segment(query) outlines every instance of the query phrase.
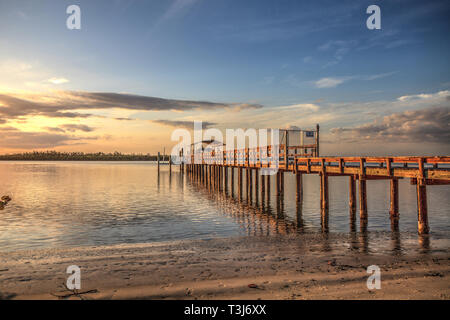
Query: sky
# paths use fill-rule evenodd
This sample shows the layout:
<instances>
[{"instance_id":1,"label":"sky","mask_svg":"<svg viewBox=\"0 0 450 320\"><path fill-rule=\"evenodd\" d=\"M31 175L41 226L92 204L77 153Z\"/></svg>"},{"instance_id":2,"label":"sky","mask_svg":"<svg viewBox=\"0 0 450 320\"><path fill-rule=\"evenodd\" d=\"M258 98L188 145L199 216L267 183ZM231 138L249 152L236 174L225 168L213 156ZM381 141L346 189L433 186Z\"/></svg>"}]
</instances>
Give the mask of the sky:
<instances>
[{"instance_id":1,"label":"sky","mask_svg":"<svg viewBox=\"0 0 450 320\"><path fill-rule=\"evenodd\" d=\"M371 1L156 0L74 1L12 1L0 0L0 154L39 150L99 152L152 153L169 149L178 142L170 139L176 128L191 128L193 120L202 120L208 128L314 128L317 122L321 127L321 154L333 155L448 155L450 151L450 22L450 3L446 1L415 1L411 0ZM379 5L381 13L381 29L368 30L366 8L373 4ZM67 7L75 4L81 8L81 30L67 29Z\"/></svg>"}]
</instances>

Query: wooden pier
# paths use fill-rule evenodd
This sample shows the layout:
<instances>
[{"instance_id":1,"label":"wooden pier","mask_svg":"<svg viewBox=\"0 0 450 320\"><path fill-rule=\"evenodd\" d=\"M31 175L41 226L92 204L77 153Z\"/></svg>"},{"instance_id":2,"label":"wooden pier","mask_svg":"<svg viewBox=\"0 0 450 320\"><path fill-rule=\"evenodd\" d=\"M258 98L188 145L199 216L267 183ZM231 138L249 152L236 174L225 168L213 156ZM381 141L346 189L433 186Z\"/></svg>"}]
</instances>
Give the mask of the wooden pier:
<instances>
[{"instance_id":1,"label":"wooden pier","mask_svg":"<svg viewBox=\"0 0 450 320\"><path fill-rule=\"evenodd\" d=\"M398 180L406 178L416 185L418 222L418 234L429 234L427 199L427 186L446 185L450 184L450 156L420 157L319 157L319 126L317 130L313 131L315 139L314 143L293 145L289 144L289 131L285 130L283 137L284 143L275 148L271 146L229 150L225 150L224 146L217 144L213 147L200 147L202 152L196 153L194 149L186 155L179 154L184 160L180 165L180 171L197 180L213 191L220 191L230 189L234 193L234 176L237 172L237 195L240 200L243 195L244 178L247 198L252 197L254 188L257 197L270 197L270 180L272 176L275 180L276 196L281 198L284 194L284 175L288 173L296 175L296 195L297 201L301 201L302 195L302 175L307 174L316 174L320 176L320 202L322 225L327 225L328 221L329 199L329 178L335 176L349 176L349 211L351 219L357 214L356 202L357 190L356 185L358 185L358 195L360 224L362 229L366 228L368 219L367 194L367 181L374 180L390 180L390 217L393 224L397 223L399 218L399 187ZM245 178L242 174L245 169Z\"/></svg>"}]
</instances>

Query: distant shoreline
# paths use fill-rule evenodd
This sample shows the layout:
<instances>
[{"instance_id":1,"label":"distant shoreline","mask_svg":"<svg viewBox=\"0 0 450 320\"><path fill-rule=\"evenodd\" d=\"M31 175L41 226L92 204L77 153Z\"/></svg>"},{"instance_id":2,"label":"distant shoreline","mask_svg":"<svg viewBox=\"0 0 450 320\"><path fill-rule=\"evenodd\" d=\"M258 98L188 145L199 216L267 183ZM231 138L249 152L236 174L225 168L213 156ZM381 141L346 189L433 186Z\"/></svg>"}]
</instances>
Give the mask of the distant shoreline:
<instances>
[{"instance_id":1,"label":"distant shoreline","mask_svg":"<svg viewBox=\"0 0 450 320\"><path fill-rule=\"evenodd\" d=\"M43 151L45 152L30 152L10 154L4 154L0 155L0 161L158 161L158 157L161 162L169 160L170 155L132 154L123 154L119 152L109 153L98 152L96 153L72 152Z\"/></svg>"}]
</instances>

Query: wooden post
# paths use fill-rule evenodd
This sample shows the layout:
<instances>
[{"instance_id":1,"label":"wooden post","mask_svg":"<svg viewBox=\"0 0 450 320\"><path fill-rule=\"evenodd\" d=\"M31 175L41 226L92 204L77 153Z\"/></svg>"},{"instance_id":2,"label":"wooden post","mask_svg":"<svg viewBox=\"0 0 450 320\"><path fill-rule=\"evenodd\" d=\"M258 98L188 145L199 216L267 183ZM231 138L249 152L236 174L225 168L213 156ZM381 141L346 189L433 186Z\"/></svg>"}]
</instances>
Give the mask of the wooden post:
<instances>
[{"instance_id":1,"label":"wooden post","mask_svg":"<svg viewBox=\"0 0 450 320\"><path fill-rule=\"evenodd\" d=\"M208 167L210 168L208 168L209 172L209 186L211 190L213 182L212 173L213 175L212 169L212 165L211 163Z\"/></svg>"},{"instance_id":2,"label":"wooden post","mask_svg":"<svg viewBox=\"0 0 450 320\"><path fill-rule=\"evenodd\" d=\"M171 175L172 169L172 162L171 155L169 155L169 175Z\"/></svg>"},{"instance_id":3,"label":"wooden post","mask_svg":"<svg viewBox=\"0 0 450 320\"><path fill-rule=\"evenodd\" d=\"M255 199L256 203L258 203L259 193L259 170L257 169L255 169Z\"/></svg>"},{"instance_id":4,"label":"wooden post","mask_svg":"<svg viewBox=\"0 0 450 320\"><path fill-rule=\"evenodd\" d=\"M297 202L301 202L302 200L302 174L300 173L296 173L296 198Z\"/></svg>"},{"instance_id":5,"label":"wooden post","mask_svg":"<svg viewBox=\"0 0 450 320\"><path fill-rule=\"evenodd\" d=\"M252 201L253 187L253 170L250 168L248 169L249 173L249 190L248 197L250 198L248 198L250 202Z\"/></svg>"},{"instance_id":6,"label":"wooden post","mask_svg":"<svg viewBox=\"0 0 450 320\"><path fill-rule=\"evenodd\" d=\"M228 189L228 167L224 165L224 188L226 192Z\"/></svg>"},{"instance_id":7,"label":"wooden post","mask_svg":"<svg viewBox=\"0 0 450 320\"><path fill-rule=\"evenodd\" d=\"M329 207L329 201L328 182L328 175L324 172L322 173L321 174L321 209L325 211L325 212L328 211Z\"/></svg>"},{"instance_id":8,"label":"wooden post","mask_svg":"<svg viewBox=\"0 0 450 320\"><path fill-rule=\"evenodd\" d=\"M319 157L320 156L319 149L319 131L320 127L319 124L316 124L316 157Z\"/></svg>"},{"instance_id":9,"label":"wooden post","mask_svg":"<svg viewBox=\"0 0 450 320\"><path fill-rule=\"evenodd\" d=\"M360 220L367 220L368 217L367 212L367 203L366 184L366 179L360 176L359 179L359 194L360 214Z\"/></svg>"},{"instance_id":10,"label":"wooden post","mask_svg":"<svg viewBox=\"0 0 450 320\"><path fill-rule=\"evenodd\" d=\"M160 168L160 152L158 152L157 160L157 164L158 172L159 174Z\"/></svg>"},{"instance_id":11,"label":"wooden post","mask_svg":"<svg viewBox=\"0 0 450 320\"><path fill-rule=\"evenodd\" d=\"M217 174L218 178L218 182L217 180L218 186L218 190L221 191L222 189L222 182L221 184L222 178L222 168L219 163L218 167L217 165L218 176Z\"/></svg>"},{"instance_id":12,"label":"wooden post","mask_svg":"<svg viewBox=\"0 0 450 320\"><path fill-rule=\"evenodd\" d=\"M398 179L391 179L390 182L390 217L393 218L398 218L399 214L399 194Z\"/></svg>"},{"instance_id":13,"label":"wooden post","mask_svg":"<svg viewBox=\"0 0 450 320\"><path fill-rule=\"evenodd\" d=\"M265 177L267 177L267 200L269 206L270 200L270 174L269 174Z\"/></svg>"},{"instance_id":14,"label":"wooden post","mask_svg":"<svg viewBox=\"0 0 450 320\"><path fill-rule=\"evenodd\" d=\"M428 218L427 205L427 201L426 186L423 182L422 184L417 178L417 198L418 220L418 233L421 234L428 234L429 232Z\"/></svg>"},{"instance_id":15,"label":"wooden post","mask_svg":"<svg viewBox=\"0 0 450 320\"><path fill-rule=\"evenodd\" d=\"M231 193L233 196L234 190L234 168L232 165L230 168L231 179L229 180L231 180L230 185L231 183Z\"/></svg>"},{"instance_id":16,"label":"wooden post","mask_svg":"<svg viewBox=\"0 0 450 320\"><path fill-rule=\"evenodd\" d=\"M240 201L242 197L242 167L239 167L238 170L238 197Z\"/></svg>"},{"instance_id":17,"label":"wooden post","mask_svg":"<svg viewBox=\"0 0 450 320\"><path fill-rule=\"evenodd\" d=\"M351 217L354 217L356 214L356 180L355 176L350 176L349 179L349 209Z\"/></svg>"},{"instance_id":18,"label":"wooden post","mask_svg":"<svg viewBox=\"0 0 450 320\"><path fill-rule=\"evenodd\" d=\"M283 196L284 196L284 171L280 171L280 195Z\"/></svg>"},{"instance_id":19,"label":"wooden post","mask_svg":"<svg viewBox=\"0 0 450 320\"><path fill-rule=\"evenodd\" d=\"M264 204L265 196L265 176L261 174L260 176L261 178L261 202L262 206Z\"/></svg>"},{"instance_id":20,"label":"wooden post","mask_svg":"<svg viewBox=\"0 0 450 320\"><path fill-rule=\"evenodd\" d=\"M326 172L325 163L324 159L321 160L322 168L322 172L320 173L321 181L321 221L322 231L324 232L328 232L328 222L329 218L328 211L329 207L328 200L328 176Z\"/></svg>"},{"instance_id":21,"label":"wooden post","mask_svg":"<svg viewBox=\"0 0 450 320\"><path fill-rule=\"evenodd\" d=\"M280 172L279 170L276 174L276 196L279 197L280 195L280 180L281 180L280 176Z\"/></svg>"},{"instance_id":22,"label":"wooden post","mask_svg":"<svg viewBox=\"0 0 450 320\"><path fill-rule=\"evenodd\" d=\"M288 143L288 139L289 135L288 134L288 130L286 130L285 135L285 146L284 150L285 156L284 155L285 161L285 170L288 170L289 161L288 156L289 148Z\"/></svg>"}]
</instances>

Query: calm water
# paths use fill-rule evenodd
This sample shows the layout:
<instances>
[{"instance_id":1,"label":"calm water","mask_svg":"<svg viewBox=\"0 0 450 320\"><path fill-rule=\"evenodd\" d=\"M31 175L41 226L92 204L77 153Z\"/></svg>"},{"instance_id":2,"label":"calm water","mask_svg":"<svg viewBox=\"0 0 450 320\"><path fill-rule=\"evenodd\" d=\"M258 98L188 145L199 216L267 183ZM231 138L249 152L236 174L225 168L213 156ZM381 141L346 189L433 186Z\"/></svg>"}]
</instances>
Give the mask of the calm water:
<instances>
[{"instance_id":1,"label":"calm water","mask_svg":"<svg viewBox=\"0 0 450 320\"><path fill-rule=\"evenodd\" d=\"M271 181L271 200L262 207L253 194L251 203L244 198L241 202L237 198L237 187L234 195L209 191L204 187L179 174L177 167L169 176L168 167L163 167L158 178L156 164L144 162L0 162L0 195L11 195L13 199L0 213L0 251L39 248L145 242L251 235L286 234L301 232L322 232L319 204L319 176L304 176L304 197L302 205L298 205L295 199L295 177L291 174L285 174L285 195L283 203L277 203L275 195L274 177ZM391 223L389 217L389 181L369 181L367 186L369 215L368 230L391 232ZM346 233L352 231L348 211L348 177L330 177L330 205L328 231ZM428 190L429 220L432 233L446 239L450 229L450 186L431 186ZM406 179L400 181L400 232L417 233L417 218L415 188ZM359 225L357 220L353 230L359 231Z\"/></svg>"}]
</instances>

